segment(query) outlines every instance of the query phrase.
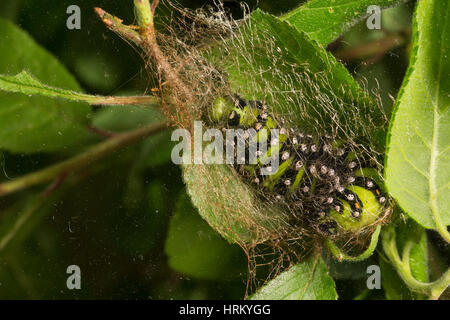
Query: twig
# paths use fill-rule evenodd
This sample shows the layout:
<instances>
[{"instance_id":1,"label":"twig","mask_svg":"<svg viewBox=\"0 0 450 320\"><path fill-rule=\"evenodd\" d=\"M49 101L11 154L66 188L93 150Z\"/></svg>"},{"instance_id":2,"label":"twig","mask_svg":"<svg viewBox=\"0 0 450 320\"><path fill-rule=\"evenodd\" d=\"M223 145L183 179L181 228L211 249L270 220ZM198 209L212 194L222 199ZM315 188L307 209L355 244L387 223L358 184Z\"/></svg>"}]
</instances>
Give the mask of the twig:
<instances>
[{"instance_id":1,"label":"twig","mask_svg":"<svg viewBox=\"0 0 450 320\"><path fill-rule=\"evenodd\" d=\"M140 47L142 44L142 40L138 32L137 32L130 26L123 25L121 19L110 14L101 8L95 7L94 10L95 12L100 18L107 27L112 31L120 35L120 36L133 42Z\"/></svg>"},{"instance_id":2,"label":"twig","mask_svg":"<svg viewBox=\"0 0 450 320\"><path fill-rule=\"evenodd\" d=\"M88 130L92 132L101 137L108 138L110 138L118 134L112 132L103 130L96 127L92 125L89 125L88 128Z\"/></svg>"},{"instance_id":3,"label":"twig","mask_svg":"<svg viewBox=\"0 0 450 320\"><path fill-rule=\"evenodd\" d=\"M160 97L150 96L110 96L108 97L97 97L88 103L95 105L141 105L160 106Z\"/></svg>"},{"instance_id":4,"label":"twig","mask_svg":"<svg viewBox=\"0 0 450 320\"><path fill-rule=\"evenodd\" d=\"M62 173L60 176L55 179L53 183L46 188L42 193L41 196L42 198L46 198L57 189L58 189L59 185L60 187L66 179L68 175L68 173Z\"/></svg>"},{"instance_id":5,"label":"twig","mask_svg":"<svg viewBox=\"0 0 450 320\"><path fill-rule=\"evenodd\" d=\"M47 197L38 196L35 200L28 204L26 208L19 213L19 215L12 226L5 235L0 238L0 252L2 252L16 235L17 233L23 226L33 214L35 212L45 203L46 203Z\"/></svg>"},{"instance_id":6,"label":"twig","mask_svg":"<svg viewBox=\"0 0 450 320\"><path fill-rule=\"evenodd\" d=\"M26 201L26 206L17 211L17 217L9 230L0 237L0 252L4 255L4 251L14 239L16 245L18 245L17 235L25 225L37 212L47 204L51 203L63 195L65 191L72 187L75 184L80 182L85 176L78 175L62 188L58 188L65 179L66 175L62 175L55 180L52 184L39 194L38 194L28 201ZM29 232L29 228L24 232ZM20 236L24 237L23 232Z\"/></svg>"},{"instance_id":7,"label":"twig","mask_svg":"<svg viewBox=\"0 0 450 320\"><path fill-rule=\"evenodd\" d=\"M99 8L95 8L95 11L109 29L117 33L121 36L135 43L143 50L144 54L154 62L157 68L158 74L165 79L170 91L175 94L171 97L176 100L173 104L177 105L176 115L171 112L167 112L168 118L174 123L182 127L188 128L192 127L187 106L195 102L195 97L190 89L183 81L180 77L178 72L172 66L158 44L157 37L157 33L154 26L154 15L160 0L155 0L150 4L150 0L134 0L135 11L139 32L135 32L135 27L123 25L121 19L110 14Z\"/></svg>"},{"instance_id":8,"label":"twig","mask_svg":"<svg viewBox=\"0 0 450 320\"><path fill-rule=\"evenodd\" d=\"M164 75L169 85L172 85L186 101L192 101L193 97L190 89L186 87L182 80L178 77L178 73L173 68L164 54L159 47L156 36L156 31L154 25L154 13L159 1L154 1L150 7L148 0L134 0L140 31L142 42L142 46L145 51L155 62L160 73Z\"/></svg>"},{"instance_id":9,"label":"twig","mask_svg":"<svg viewBox=\"0 0 450 320\"><path fill-rule=\"evenodd\" d=\"M156 5L154 9L150 4L149 0L134 0L135 11L137 18L138 24L140 28L140 31L151 28L153 28L153 24L154 10L156 7Z\"/></svg>"},{"instance_id":10,"label":"twig","mask_svg":"<svg viewBox=\"0 0 450 320\"><path fill-rule=\"evenodd\" d=\"M167 127L166 123L159 123L150 125L124 133L117 134L104 142L98 144L84 152L74 157L62 162L44 169L31 173L11 181L0 184L0 196L1 196L35 185L50 181L62 175L72 173L85 167L94 162L119 149L138 141L143 138L161 131Z\"/></svg>"}]
</instances>

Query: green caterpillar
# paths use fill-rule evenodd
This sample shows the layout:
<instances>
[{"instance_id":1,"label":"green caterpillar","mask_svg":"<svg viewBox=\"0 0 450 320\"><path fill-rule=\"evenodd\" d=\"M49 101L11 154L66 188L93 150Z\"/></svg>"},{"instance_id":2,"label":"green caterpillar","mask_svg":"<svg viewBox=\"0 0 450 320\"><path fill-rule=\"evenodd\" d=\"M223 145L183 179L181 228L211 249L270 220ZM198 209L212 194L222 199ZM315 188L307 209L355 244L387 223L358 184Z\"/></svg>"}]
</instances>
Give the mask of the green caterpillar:
<instances>
[{"instance_id":1,"label":"green caterpillar","mask_svg":"<svg viewBox=\"0 0 450 320\"><path fill-rule=\"evenodd\" d=\"M277 121L268 112L268 108L260 101L248 101L237 97L220 97L215 100L209 114L212 125L224 129L238 128L247 129L253 128L257 133L255 138L259 142L271 142L270 129L279 129L278 144L270 144L266 153L257 155L258 161L254 164L241 164L235 169L250 183L261 188L266 193L276 199L285 201L300 218L306 218L317 231L328 236L334 236L343 231L355 232L376 221L384 210L387 200L380 187L377 171L358 159L350 147L327 136L315 138L295 128L286 129L278 126L281 121ZM262 169L268 170L272 169L262 160L269 158L274 151L278 151L279 167L269 175L260 174Z\"/></svg>"}]
</instances>

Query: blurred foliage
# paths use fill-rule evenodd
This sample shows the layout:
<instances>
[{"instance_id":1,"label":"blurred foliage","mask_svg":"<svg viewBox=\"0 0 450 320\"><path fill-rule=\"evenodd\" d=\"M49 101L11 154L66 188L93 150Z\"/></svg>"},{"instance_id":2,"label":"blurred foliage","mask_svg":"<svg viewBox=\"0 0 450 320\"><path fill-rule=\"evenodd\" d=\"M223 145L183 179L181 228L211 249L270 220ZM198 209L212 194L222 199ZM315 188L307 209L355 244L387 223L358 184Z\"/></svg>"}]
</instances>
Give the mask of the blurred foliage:
<instances>
[{"instance_id":1,"label":"blurred foliage","mask_svg":"<svg viewBox=\"0 0 450 320\"><path fill-rule=\"evenodd\" d=\"M185 194L180 168L170 162L171 141L169 133L161 133L113 155L93 165L76 177L68 180L66 186L48 198L45 204L39 205L31 217L4 249L0 251L0 298L7 299L19 298L140 299L242 299L245 293L247 279L245 257L240 249L225 242L197 215ZM92 7L98 6L130 23L134 20L131 1L126 0L1 0L0 5L0 17L6 18L20 27L64 64L87 93L114 95L147 92L157 83L137 52L121 39L106 29L93 12ZM408 48L411 16L415 1L399 7L383 11L382 30L368 30L364 22L358 24L328 47L370 91L378 90L386 110L391 110L392 102L401 84L408 62ZM155 112L129 107L115 110L97 109L92 122L101 129L119 131L137 127L159 118ZM0 182L38 169L65 157L63 153L22 155L0 151ZM28 198L35 201L43 187L36 187L0 199L0 225L5 226L27 210ZM299 5L301 1L248 0L249 9L259 8L272 14L281 14ZM349 54L355 49L394 34L404 41L385 50L380 45L377 53L368 56ZM354 292L356 288L363 288L364 278L359 276L348 277L342 274L336 285L340 297L352 298L361 292ZM82 273L82 290L67 290L66 285L66 267L72 264L80 266ZM81 30L67 30L66 25L66 8L73 3L81 7ZM212 0L182 0L179 5L193 8L214 4ZM242 17L241 8L237 1L225 1L225 5L236 18ZM164 21L173 13L166 7L158 17ZM437 246L436 252L448 249ZM332 268L331 274L341 272ZM217 275L227 275L218 279Z\"/></svg>"}]
</instances>

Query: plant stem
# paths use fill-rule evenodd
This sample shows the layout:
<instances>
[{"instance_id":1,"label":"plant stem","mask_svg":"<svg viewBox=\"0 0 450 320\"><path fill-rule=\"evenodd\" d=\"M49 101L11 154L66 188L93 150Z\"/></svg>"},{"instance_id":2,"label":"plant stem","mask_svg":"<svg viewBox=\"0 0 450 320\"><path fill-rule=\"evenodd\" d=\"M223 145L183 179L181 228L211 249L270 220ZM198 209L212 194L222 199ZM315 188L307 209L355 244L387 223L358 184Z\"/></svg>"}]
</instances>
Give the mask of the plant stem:
<instances>
[{"instance_id":1,"label":"plant stem","mask_svg":"<svg viewBox=\"0 0 450 320\"><path fill-rule=\"evenodd\" d=\"M141 105L157 107L161 104L160 98L155 96L104 96L92 95L65 89L57 88L42 83L26 71L22 71L22 72L13 76L0 76L0 90L4 91L13 92L30 95L40 95L55 98L59 98L74 101L83 101L95 105Z\"/></svg>"},{"instance_id":2,"label":"plant stem","mask_svg":"<svg viewBox=\"0 0 450 320\"><path fill-rule=\"evenodd\" d=\"M41 219L43 215L39 215L39 210L43 209L45 205L49 206L65 194L65 192L84 179L89 175L89 170L87 170L87 176L85 171L82 175L78 175L67 181L67 182L64 186L60 187L62 182L67 178L66 174L56 178L53 183L49 185L46 189L39 194L35 195L24 202L26 206L14 211L16 211L16 218L8 231L0 235L0 253L5 257L5 249L14 241L15 245L19 245L20 242L25 240L31 231L31 228L24 228L27 223L29 223L32 217L36 219ZM37 213L39 217L35 217Z\"/></svg>"},{"instance_id":3,"label":"plant stem","mask_svg":"<svg viewBox=\"0 0 450 320\"><path fill-rule=\"evenodd\" d=\"M395 229L391 226L386 229L383 233L382 238L383 249L400 276L407 285L414 291L425 294L431 299L438 299L442 293L450 284L450 268L438 279L436 281L427 283L422 282L415 279L411 272L410 265L410 252L414 244L412 240L406 242L402 253L402 257L400 257L397 247Z\"/></svg>"},{"instance_id":4,"label":"plant stem","mask_svg":"<svg viewBox=\"0 0 450 320\"><path fill-rule=\"evenodd\" d=\"M107 96L105 97L97 96L89 100L85 100L89 103L95 105L141 105L160 106L160 98L152 96Z\"/></svg>"},{"instance_id":5,"label":"plant stem","mask_svg":"<svg viewBox=\"0 0 450 320\"><path fill-rule=\"evenodd\" d=\"M345 253L338 247L333 243L333 241L327 238L326 243L325 243L327 247L336 259L340 261L344 261L355 262L362 261L370 257L373 253L378 243L379 233L380 235L381 226L379 225L371 236L371 240L369 245L365 251L361 254L357 256L350 256Z\"/></svg>"},{"instance_id":6,"label":"plant stem","mask_svg":"<svg viewBox=\"0 0 450 320\"><path fill-rule=\"evenodd\" d=\"M32 200L32 201L29 205L18 213L18 217L15 221L11 228L0 238L0 252L2 252L16 235L17 233L29 219L33 214L36 211L46 202L46 197L39 196Z\"/></svg>"},{"instance_id":7,"label":"plant stem","mask_svg":"<svg viewBox=\"0 0 450 320\"><path fill-rule=\"evenodd\" d=\"M137 18L138 24L142 29L152 28L153 26L153 16L154 10L153 6L150 6L150 4L149 0L134 0L135 10Z\"/></svg>"},{"instance_id":8,"label":"plant stem","mask_svg":"<svg viewBox=\"0 0 450 320\"><path fill-rule=\"evenodd\" d=\"M166 128L166 123L159 123L150 125L124 133L117 134L104 142L98 144L84 152L74 157L62 162L44 169L28 174L12 181L0 184L0 196L1 196L35 185L50 181L60 176L75 172L117 150L138 141L143 138L161 131Z\"/></svg>"},{"instance_id":9,"label":"plant stem","mask_svg":"<svg viewBox=\"0 0 450 320\"><path fill-rule=\"evenodd\" d=\"M143 48L146 52L155 62L159 72L165 76L168 83L172 85L187 101L192 101L193 99L191 91L183 82L178 76L178 73L173 68L159 46L157 41L155 28L153 22L154 11L159 1L154 1L152 6L150 7L148 0L135 0L135 6L138 18L138 21L141 20L139 24L141 27L141 36L143 43ZM143 1L146 4L142 4Z\"/></svg>"},{"instance_id":10,"label":"plant stem","mask_svg":"<svg viewBox=\"0 0 450 320\"><path fill-rule=\"evenodd\" d=\"M16 236L17 234L29 220L33 214L41 208L49 199L53 195L55 191L57 186L65 179L65 176L60 176L62 177L56 179L52 184L41 193L33 198L29 202L22 210L18 210L16 219L9 230L4 234L0 238L0 252L4 251L4 250ZM61 192L57 193L61 195Z\"/></svg>"},{"instance_id":11,"label":"plant stem","mask_svg":"<svg viewBox=\"0 0 450 320\"><path fill-rule=\"evenodd\" d=\"M100 8L97 7L93 9L107 27L112 31L118 34L122 37L135 43L136 45L141 46L142 40L138 32L129 26L123 25L121 19L110 14Z\"/></svg>"},{"instance_id":12,"label":"plant stem","mask_svg":"<svg viewBox=\"0 0 450 320\"><path fill-rule=\"evenodd\" d=\"M183 81L179 76L178 72L172 66L158 44L157 37L157 31L155 30L154 21L155 12L160 0L153 0L151 4L149 0L134 0L135 11L138 24L139 33L135 31L136 27L128 26L122 24L122 20L106 12L100 8L93 9L110 30L114 31L124 38L133 42L141 48L147 57L153 60L157 68L158 74L165 78L167 84L172 92L177 94L172 97L176 96L176 100L173 104L177 105L176 116L168 111L168 117L172 122L180 127L191 128L191 123L187 106L195 101L192 91Z\"/></svg>"},{"instance_id":13,"label":"plant stem","mask_svg":"<svg viewBox=\"0 0 450 320\"><path fill-rule=\"evenodd\" d=\"M178 71L174 69L169 60L158 44L157 35L153 21L156 8L159 2L158 0L154 0L151 6L148 0L135 0L135 7L140 27L140 34L142 41L142 48L148 57L152 59L157 66L158 74L162 76L173 94L171 97L177 102L173 103L177 106L176 117L172 114L167 117L180 127L188 128L192 131L192 123L189 115L190 113L187 106L193 103L195 99L191 88L186 85L180 77Z\"/></svg>"}]
</instances>

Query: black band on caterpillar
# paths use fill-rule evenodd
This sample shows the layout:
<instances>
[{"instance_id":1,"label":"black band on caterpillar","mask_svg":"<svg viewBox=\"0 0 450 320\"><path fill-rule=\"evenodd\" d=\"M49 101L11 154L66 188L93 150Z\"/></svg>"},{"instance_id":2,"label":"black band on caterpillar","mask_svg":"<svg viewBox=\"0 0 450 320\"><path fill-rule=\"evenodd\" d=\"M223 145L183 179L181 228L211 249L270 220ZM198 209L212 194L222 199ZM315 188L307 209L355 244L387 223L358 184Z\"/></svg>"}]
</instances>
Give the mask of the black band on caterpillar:
<instances>
[{"instance_id":1,"label":"black band on caterpillar","mask_svg":"<svg viewBox=\"0 0 450 320\"><path fill-rule=\"evenodd\" d=\"M265 129L269 133L259 135L258 139L270 142L271 146L265 154L257 154L261 158L267 157L271 150L273 141L269 130L277 128L281 131L278 139L279 167L270 175L263 175L260 170L270 170L270 167L259 162L254 165L239 165L235 167L244 179L255 185L264 189L267 194L272 195L277 199L284 199L300 215L310 221L315 228L324 235L335 235L341 230L356 231L374 222L384 210L384 205L387 201L374 179L361 175L361 172L371 170L377 173L375 169L361 166L354 158L355 156L349 147L326 136L316 138L295 128L280 128L272 115L268 114L267 107L261 101L248 101L236 96L229 98L221 97L216 100L210 112L210 119L214 125L221 125L225 128L237 128L248 129L252 128L259 133Z\"/></svg>"}]
</instances>

